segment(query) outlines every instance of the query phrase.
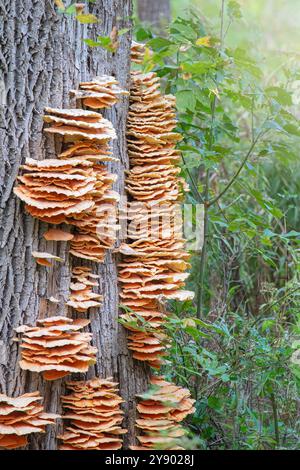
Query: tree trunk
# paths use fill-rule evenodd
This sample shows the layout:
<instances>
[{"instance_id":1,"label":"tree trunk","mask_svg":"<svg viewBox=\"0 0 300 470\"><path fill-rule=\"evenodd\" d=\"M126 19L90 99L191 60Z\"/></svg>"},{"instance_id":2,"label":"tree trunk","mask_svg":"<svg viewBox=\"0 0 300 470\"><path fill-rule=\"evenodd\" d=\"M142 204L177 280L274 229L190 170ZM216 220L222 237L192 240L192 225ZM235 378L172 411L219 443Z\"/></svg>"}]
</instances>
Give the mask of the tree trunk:
<instances>
[{"instance_id":1,"label":"tree trunk","mask_svg":"<svg viewBox=\"0 0 300 470\"><path fill-rule=\"evenodd\" d=\"M42 118L44 106L61 107L75 106L69 99L69 90L77 86L78 82L106 73L115 75L122 85L128 88L131 34L121 35L119 48L114 55L101 48L88 48L81 38L109 35L114 25L119 29L130 26L131 0L98 0L88 8L102 21L97 25L81 25L71 16L58 14L53 0L0 0L0 80L3 75L6 92L6 106L0 106L0 174L1 200L0 211L0 245L1 249L0 268L0 391L13 396L39 389L45 398L45 406L48 411L61 413L60 395L64 393L64 379L53 382L46 382L37 374L21 371L18 365L19 355L19 345L14 340L14 328L22 324L34 324L38 317L66 313L64 305L69 292L70 271L73 265L79 264L74 257L69 259L67 242L47 242L42 236L48 226L26 214L22 203L13 195L12 190L21 164L27 156L38 159L55 157L54 141L42 134L43 123ZM101 276L100 292L104 295L104 306L90 314L94 345L99 348L97 365L86 375L77 374L77 378L81 379L98 375L103 377L112 375L120 384L121 394L125 401L125 426L130 430L125 440L125 447L134 442L135 395L147 388L148 370L134 361L128 351L125 330L117 323L119 302L118 297L116 256L109 252L104 265L90 264ZM125 131L128 100L124 98L118 105L106 113L116 127L118 138L114 145L114 153L121 161L110 168L120 176L116 188L122 193L124 189L123 172L128 165ZM60 422L57 427L52 426L45 435L39 435L30 438L29 449L57 449L56 435L62 430ZM31 255L32 250L47 251L63 257L66 262L61 266L47 268L37 265ZM51 296L58 297L61 301L59 305L51 304L47 299Z\"/></svg>"},{"instance_id":2,"label":"tree trunk","mask_svg":"<svg viewBox=\"0 0 300 470\"><path fill-rule=\"evenodd\" d=\"M141 21L149 23L154 26L160 27L164 24L168 24L171 19L171 13L170 0L138 0L138 16Z\"/></svg>"}]
</instances>

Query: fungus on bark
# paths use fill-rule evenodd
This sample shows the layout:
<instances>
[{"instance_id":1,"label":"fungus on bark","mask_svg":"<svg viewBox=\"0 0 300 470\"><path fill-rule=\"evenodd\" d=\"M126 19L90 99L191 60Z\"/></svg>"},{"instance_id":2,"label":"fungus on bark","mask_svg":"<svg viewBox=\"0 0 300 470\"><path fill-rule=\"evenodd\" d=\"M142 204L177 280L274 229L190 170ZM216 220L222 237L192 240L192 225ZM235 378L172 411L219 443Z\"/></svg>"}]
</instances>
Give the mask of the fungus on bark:
<instances>
[{"instance_id":1,"label":"fungus on bark","mask_svg":"<svg viewBox=\"0 0 300 470\"><path fill-rule=\"evenodd\" d=\"M73 239L74 237L74 235L69 232L59 229L54 228L47 230L43 235L43 237L48 241L69 241Z\"/></svg>"},{"instance_id":2,"label":"fungus on bark","mask_svg":"<svg viewBox=\"0 0 300 470\"><path fill-rule=\"evenodd\" d=\"M49 267L52 266L52 261L57 261L61 262L65 261L62 258L52 254L45 252L40 252L34 251L33 250L32 255L38 264Z\"/></svg>"},{"instance_id":3,"label":"fungus on bark","mask_svg":"<svg viewBox=\"0 0 300 470\"><path fill-rule=\"evenodd\" d=\"M187 389L180 387L168 382L162 377L154 377L150 381L152 386L149 391L142 395L137 396L140 400L137 406L139 416L136 420L136 426L142 433L137 438L141 445L131 447L132 450L150 450L154 449L171 450L178 450L183 448L180 445L180 439L185 435L185 431L180 424L187 416L195 411L193 405L195 401L190 397L190 393Z\"/></svg>"},{"instance_id":4,"label":"fungus on bark","mask_svg":"<svg viewBox=\"0 0 300 470\"><path fill-rule=\"evenodd\" d=\"M120 96L129 94L128 91L121 89L117 80L113 76L103 75L104 76L97 77L89 82L80 82L78 90L71 90L71 94L84 105L89 108L94 109L110 108L119 101Z\"/></svg>"},{"instance_id":5,"label":"fungus on bark","mask_svg":"<svg viewBox=\"0 0 300 470\"><path fill-rule=\"evenodd\" d=\"M113 382L112 378L104 379L96 378L89 381L73 382L67 383L67 387L72 393L61 398L63 406L66 411L62 418L69 421L69 424L65 426L64 433L58 438L62 440L59 450L117 450L122 448L122 437L127 431L121 427L123 419L123 413L120 408L120 405L123 401L118 393L117 383Z\"/></svg>"},{"instance_id":6,"label":"fungus on bark","mask_svg":"<svg viewBox=\"0 0 300 470\"><path fill-rule=\"evenodd\" d=\"M116 134L113 126L110 121L104 118L101 114L91 111L79 109L44 108L46 113L43 118L46 124L51 124L51 126L44 129L45 133L60 135L64 136L65 142L72 142L90 140L96 143L104 143L116 138Z\"/></svg>"},{"instance_id":7,"label":"fungus on bark","mask_svg":"<svg viewBox=\"0 0 300 470\"><path fill-rule=\"evenodd\" d=\"M44 433L47 425L55 423L55 419L59 417L58 415L44 412L43 406L40 403L43 399L39 392L35 392L27 393L14 398L0 393L0 448L7 449L13 449L26 446L27 442L27 436L33 433Z\"/></svg>"},{"instance_id":8,"label":"fungus on bark","mask_svg":"<svg viewBox=\"0 0 300 470\"><path fill-rule=\"evenodd\" d=\"M131 47L131 62L138 64L142 64L144 59L145 51L145 46L144 44L133 41Z\"/></svg>"},{"instance_id":9,"label":"fungus on bark","mask_svg":"<svg viewBox=\"0 0 300 470\"><path fill-rule=\"evenodd\" d=\"M167 351L168 341L163 328L168 313L162 306L163 302L168 299L181 300L190 300L194 294L183 289L188 275L185 271L189 268L188 260L189 256L185 248L185 241L182 235L181 209L178 203L183 198L183 194L188 188L179 174L181 169L175 166L180 157L180 153L176 148L176 143L181 140L181 135L176 132L175 98L171 95L163 96L160 91L160 80L154 72L146 73L132 72L130 102L127 132L128 149L131 166L125 181L127 191L131 197L127 218L129 223L128 232L129 242L120 244L119 251L123 256L123 260L119 267L119 278L122 288L120 295L124 307L127 312L121 316L123 325L132 332L128 335L129 347L133 352L133 358L148 362L152 367L159 368ZM133 51L142 50L137 47Z\"/></svg>"},{"instance_id":10,"label":"fungus on bark","mask_svg":"<svg viewBox=\"0 0 300 470\"><path fill-rule=\"evenodd\" d=\"M90 346L92 335L89 333L79 331L90 324L89 320L83 319L79 319L73 320L69 318L60 316L54 316L47 318L37 320L37 326L31 326L23 325L15 329L16 332L21 334L21 360L19 362L21 369L33 372L42 373L44 380L55 380L71 373L79 372L83 373L88 371L90 365L96 363L96 358L97 348Z\"/></svg>"},{"instance_id":11,"label":"fungus on bark","mask_svg":"<svg viewBox=\"0 0 300 470\"><path fill-rule=\"evenodd\" d=\"M103 298L100 294L93 292L92 288L98 286L98 282L94 280L100 279L100 276L92 273L91 269L87 267L81 266L73 267L70 287L71 293L69 299L65 304L71 307L75 310L79 312L87 312L90 308L95 307L100 307L102 302Z\"/></svg>"},{"instance_id":12,"label":"fungus on bark","mask_svg":"<svg viewBox=\"0 0 300 470\"><path fill-rule=\"evenodd\" d=\"M14 188L14 192L25 204L26 209L32 216L49 223L58 224L66 222L68 217L81 213L93 207L94 203L90 195L91 190L95 188L97 179L94 174L92 162L74 158L66 160L47 159L40 161L27 158L24 165L20 168L24 169L23 175L18 177L20 184Z\"/></svg>"}]
</instances>

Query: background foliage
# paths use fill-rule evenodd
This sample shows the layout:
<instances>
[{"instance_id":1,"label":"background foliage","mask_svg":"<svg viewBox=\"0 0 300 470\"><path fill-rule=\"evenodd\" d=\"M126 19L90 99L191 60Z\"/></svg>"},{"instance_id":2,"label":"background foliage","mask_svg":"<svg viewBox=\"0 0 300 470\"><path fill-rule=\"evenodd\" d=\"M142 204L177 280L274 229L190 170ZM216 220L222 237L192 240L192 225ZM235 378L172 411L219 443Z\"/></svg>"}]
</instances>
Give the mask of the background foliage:
<instances>
[{"instance_id":1,"label":"background foliage","mask_svg":"<svg viewBox=\"0 0 300 470\"><path fill-rule=\"evenodd\" d=\"M205 242L201 253L193 253L190 286L197 294L195 303L173 304L168 329L172 341L165 372L169 378L190 388L196 399L196 414L189 422L191 448L218 449L299 449L299 368L291 360L299 329L299 252L300 232L299 209L299 123L300 81L298 28L300 12L296 1L201 1L173 0L174 21L159 33L149 26L137 23L135 34L137 40L146 43L154 54L147 54L143 69L156 71L162 78L166 92L176 94L179 120L178 129L185 136L180 146L183 153L182 173L190 184L189 202L205 204Z\"/></svg>"}]
</instances>

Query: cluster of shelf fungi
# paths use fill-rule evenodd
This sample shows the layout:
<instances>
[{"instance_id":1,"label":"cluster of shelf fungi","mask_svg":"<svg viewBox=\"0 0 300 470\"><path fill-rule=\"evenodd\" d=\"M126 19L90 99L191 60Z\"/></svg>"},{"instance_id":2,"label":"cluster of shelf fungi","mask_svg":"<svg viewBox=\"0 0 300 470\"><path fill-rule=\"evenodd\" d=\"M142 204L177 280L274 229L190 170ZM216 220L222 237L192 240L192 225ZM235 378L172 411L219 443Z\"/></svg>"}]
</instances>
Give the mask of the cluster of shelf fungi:
<instances>
[{"instance_id":1,"label":"cluster of shelf fungi","mask_svg":"<svg viewBox=\"0 0 300 470\"><path fill-rule=\"evenodd\" d=\"M182 137L174 131L176 121L174 97L161 94L159 78L155 74L132 71L130 93L120 88L114 77L103 76L89 82L80 83L78 89L69 91L79 105L76 109L45 108L45 133L63 139L64 149L55 159L35 160L27 157L13 192L25 203L25 210L32 216L51 225L43 238L53 241L69 241L70 255L81 260L81 265L72 268L69 299L66 304L71 310L85 314L92 308L100 307L103 299L101 295L93 292L99 277L87 266L83 266L84 260L103 263L106 250L114 248L119 226L115 214L120 195L111 188L118 177L108 171L104 163L116 160L110 150L110 141L117 138L114 126L97 111L117 104L120 96L130 94L127 141L130 166L126 179L126 189L130 198L127 217L131 227L139 225L139 231L129 231L127 243L120 244L119 251L123 256L119 268L119 275L121 303L127 310L121 316L124 327L130 330L128 346L136 360L145 361L156 370L160 368L168 346L168 340L163 327L168 314L160 299L188 300L193 294L183 289L189 266L178 218L178 204L187 188L176 166L181 156L175 145ZM65 424L63 433L57 436L60 450L117 450L122 448L122 437L127 431L122 426L123 419L122 402L117 385L112 378L100 378L84 381L70 381L65 384L70 393L60 398L64 412L61 416L43 411L43 398L38 391L12 398L0 393L0 449L13 449L26 446L28 434L45 432L46 425L55 425L56 419L61 418ZM42 374L44 380L56 380L73 373L85 373L96 360L97 350L92 344L92 334L82 330L90 324L88 318L70 318L64 315L38 319L35 325L21 325L15 330L20 347L20 368ZM139 445L130 447L134 450L181 449L180 441L185 432L180 423L195 410L189 391L166 381L163 377L152 375L149 392L138 397L136 426L139 430ZM32 252L36 262L46 267L63 260L48 252ZM144 45L134 43L132 47L132 61L139 64L143 63ZM157 238L150 230L149 211L156 222Z\"/></svg>"}]
</instances>

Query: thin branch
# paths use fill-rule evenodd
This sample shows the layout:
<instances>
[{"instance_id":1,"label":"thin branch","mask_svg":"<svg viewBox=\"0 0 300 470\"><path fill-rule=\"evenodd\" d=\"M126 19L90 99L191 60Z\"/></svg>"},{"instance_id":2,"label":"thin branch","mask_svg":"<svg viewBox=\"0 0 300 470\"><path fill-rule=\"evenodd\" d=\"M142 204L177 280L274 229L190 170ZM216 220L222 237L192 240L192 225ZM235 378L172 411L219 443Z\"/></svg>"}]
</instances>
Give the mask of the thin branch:
<instances>
[{"instance_id":1,"label":"thin branch","mask_svg":"<svg viewBox=\"0 0 300 470\"><path fill-rule=\"evenodd\" d=\"M251 105L251 135L252 143L253 143L255 139L254 124L254 96L252 96Z\"/></svg>"},{"instance_id":2,"label":"thin branch","mask_svg":"<svg viewBox=\"0 0 300 470\"><path fill-rule=\"evenodd\" d=\"M270 310L276 305L282 302L291 296L291 295L300 290L300 286L297 287L289 291L283 296L279 299L278 299L272 303L267 305L265 309L262 307L264 314Z\"/></svg>"},{"instance_id":3,"label":"thin branch","mask_svg":"<svg viewBox=\"0 0 300 470\"><path fill-rule=\"evenodd\" d=\"M224 41L224 20L225 0L222 0L221 13L221 20L220 37L220 47L221 51L223 49Z\"/></svg>"},{"instance_id":4,"label":"thin branch","mask_svg":"<svg viewBox=\"0 0 300 470\"><path fill-rule=\"evenodd\" d=\"M232 23L232 19L229 20L231 21L229 21L224 35L224 40L225 38L226 37Z\"/></svg>"},{"instance_id":5,"label":"thin branch","mask_svg":"<svg viewBox=\"0 0 300 470\"><path fill-rule=\"evenodd\" d=\"M204 203L204 200L201 194L198 189L195 181L188 167L187 166L184 156L182 154L182 160L184 164L184 166L188 174L193 186L200 201L200 202Z\"/></svg>"},{"instance_id":6,"label":"thin branch","mask_svg":"<svg viewBox=\"0 0 300 470\"><path fill-rule=\"evenodd\" d=\"M242 162L240 166L235 174L219 195L212 199L208 202L208 207L209 207L215 204L219 199L223 197L223 196L230 188L234 183L240 174L246 164L254 149L257 143L260 138L264 133L265 132L260 132L252 143Z\"/></svg>"}]
</instances>

